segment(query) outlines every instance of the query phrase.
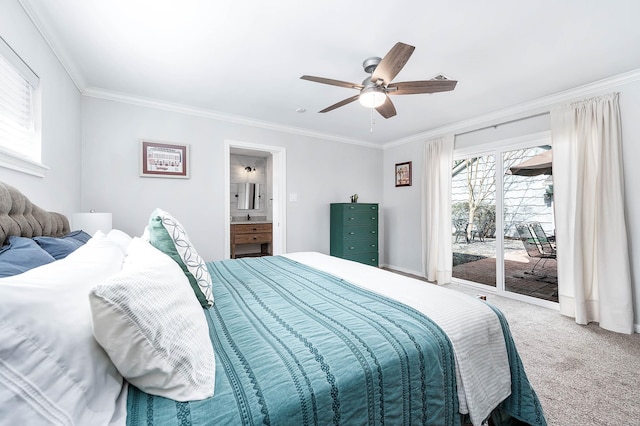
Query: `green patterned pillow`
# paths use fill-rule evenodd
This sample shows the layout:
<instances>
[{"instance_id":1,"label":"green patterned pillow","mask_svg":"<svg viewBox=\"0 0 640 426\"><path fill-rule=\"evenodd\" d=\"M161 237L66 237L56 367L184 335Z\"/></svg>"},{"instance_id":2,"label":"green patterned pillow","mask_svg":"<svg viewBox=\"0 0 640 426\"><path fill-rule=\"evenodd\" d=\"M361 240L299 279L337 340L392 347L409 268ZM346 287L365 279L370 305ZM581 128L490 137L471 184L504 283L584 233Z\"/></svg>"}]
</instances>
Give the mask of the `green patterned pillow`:
<instances>
[{"instance_id":1,"label":"green patterned pillow","mask_svg":"<svg viewBox=\"0 0 640 426\"><path fill-rule=\"evenodd\" d=\"M202 307L207 308L213 305L214 300L212 290L211 277L203 260L190 242L185 230L179 222L168 213L157 207L151 215L148 226L149 243L153 246L173 259L181 268L186 276Z\"/></svg>"}]
</instances>

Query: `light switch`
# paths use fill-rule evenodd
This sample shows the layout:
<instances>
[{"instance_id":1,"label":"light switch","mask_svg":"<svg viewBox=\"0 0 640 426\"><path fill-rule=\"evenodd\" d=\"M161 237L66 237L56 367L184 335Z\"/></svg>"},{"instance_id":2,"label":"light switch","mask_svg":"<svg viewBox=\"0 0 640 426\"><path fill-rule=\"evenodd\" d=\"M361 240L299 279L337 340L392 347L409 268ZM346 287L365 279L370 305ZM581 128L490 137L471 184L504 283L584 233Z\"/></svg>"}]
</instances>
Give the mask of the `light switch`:
<instances>
[{"instance_id":1,"label":"light switch","mask_svg":"<svg viewBox=\"0 0 640 426\"><path fill-rule=\"evenodd\" d=\"M290 193L289 197L289 201L292 202L297 202L298 197L297 194L298 193Z\"/></svg>"}]
</instances>

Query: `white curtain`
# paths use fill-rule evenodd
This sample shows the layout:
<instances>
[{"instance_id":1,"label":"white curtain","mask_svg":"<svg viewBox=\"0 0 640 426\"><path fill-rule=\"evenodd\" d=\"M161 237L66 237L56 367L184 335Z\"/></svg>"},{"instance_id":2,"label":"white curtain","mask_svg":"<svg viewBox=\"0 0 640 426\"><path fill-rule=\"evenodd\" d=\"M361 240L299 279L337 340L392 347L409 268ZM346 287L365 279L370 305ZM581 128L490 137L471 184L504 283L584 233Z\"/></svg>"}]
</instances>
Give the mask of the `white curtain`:
<instances>
[{"instance_id":1,"label":"white curtain","mask_svg":"<svg viewBox=\"0 0 640 426\"><path fill-rule=\"evenodd\" d=\"M451 176L454 141L453 134L426 142L424 152L424 163L422 178L422 259L423 274L428 280L442 284L451 282L452 273L451 204Z\"/></svg>"},{"instance_id":2,"label":"white curtain","mask_svg":"<svg viewBox=\"0 0 640 426\"><path fill-rule=\"evenodd\" d=\"M624 191L621 134L618 94L616 93L554 108L551 112L551 121L556 224L556 235L558 247L558 276L560 313L574 318L579 325L597 321L602 328L623 333L633 333L632 286L631 282L624 205Z\"/></svg>"}]
</instances>

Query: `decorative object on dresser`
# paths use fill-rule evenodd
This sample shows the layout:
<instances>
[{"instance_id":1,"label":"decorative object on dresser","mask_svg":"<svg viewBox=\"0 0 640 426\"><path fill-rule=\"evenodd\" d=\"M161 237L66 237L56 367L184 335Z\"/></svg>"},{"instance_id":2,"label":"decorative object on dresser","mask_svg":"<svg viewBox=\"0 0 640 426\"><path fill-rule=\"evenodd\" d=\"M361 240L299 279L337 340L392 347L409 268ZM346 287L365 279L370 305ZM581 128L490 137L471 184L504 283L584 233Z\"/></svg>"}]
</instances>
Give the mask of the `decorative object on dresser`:
<instances>
[{"instance_id":1,"label":"decorative object on dresser","mask_svg":"<svg viewBox=\"0 0 640 426\"><path fill-rule=\"evenodd\" d=\"M268 256L272 255L272 223L266 223L249 223L231 224L231 239L230 255L232 259L239 257L247 257ZM260 244L260 252L250 253L236 254L237 245L244 245L246 244Z\"/></svg>"},{"instance_id":2,"label":"decorative object on dresser","mask_svg":"<svg viewBox=\"0 0 640 426\"><path fill-rule=\"evenodd\" d=\"M330 255L378 267L378 204L366 203L332 203L330 209Z\"/></svg>"}]
</instances>

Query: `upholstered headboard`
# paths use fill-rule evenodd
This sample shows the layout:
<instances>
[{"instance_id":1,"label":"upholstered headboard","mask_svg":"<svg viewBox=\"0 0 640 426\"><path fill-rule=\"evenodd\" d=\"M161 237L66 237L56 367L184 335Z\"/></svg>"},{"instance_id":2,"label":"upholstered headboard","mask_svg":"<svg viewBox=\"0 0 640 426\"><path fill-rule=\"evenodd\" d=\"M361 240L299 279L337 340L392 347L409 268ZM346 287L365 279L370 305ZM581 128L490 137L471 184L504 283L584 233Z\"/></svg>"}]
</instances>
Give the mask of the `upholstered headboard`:
<instances>
[{"instance_id":1,"label":"upholstered headboard","mask_svg":"<svg viewBox=\"0 0 640 426\"><path fill-rule=\"evenodd\" d=\"M8 237L12 235L24 236L29 238L39 236L48 236L59 237L64 235L70 231L69 222L66 216L59 213L52 212L48 212L35 205L19 191L11 186L0 182L0 245L4 245Z\"/></svg>"}]
</instances>

